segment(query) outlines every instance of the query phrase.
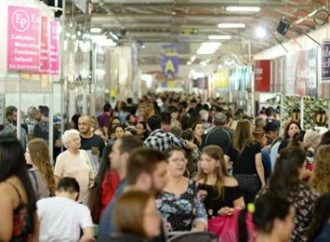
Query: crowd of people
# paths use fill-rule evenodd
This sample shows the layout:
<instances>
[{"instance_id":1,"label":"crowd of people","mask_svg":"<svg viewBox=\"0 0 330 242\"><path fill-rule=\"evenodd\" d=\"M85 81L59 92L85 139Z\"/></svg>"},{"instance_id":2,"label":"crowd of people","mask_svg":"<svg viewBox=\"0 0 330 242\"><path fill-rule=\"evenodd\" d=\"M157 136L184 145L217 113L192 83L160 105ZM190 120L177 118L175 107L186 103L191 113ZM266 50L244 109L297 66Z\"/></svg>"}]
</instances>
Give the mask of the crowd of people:
<instances>
[{"instance_id":1,"label":"crowd of people","mask_svg":"<svg viewBox=\"0 0 330 242\"><path fill-rule=\"evenodd\" d=\"M313 130L302 130L296 119L281 124L271 106L256 117L250 117L241 110L232 110L221 103L221 99L211 99L204 102L199 96L171 93L145 96L135 104L130 97L126 101L118 101L114 107L108 103L104 105L102 113L97 117L75 114L63 133L54 125L53 152L48 149L49 109L45 106L29 109L29 118L22 123L20 140L16 138L17 124L17 109L12 106L6 108L6 122L0 133L0 212L0 241L39 241L43 242L62 241L166 241L171 234L187 232L208 232L214 219L237 218L236 237L236 241L277 242L324 242L330 240L330 130L322 134ZM224 233L220 227L217 236L225 242Z\"/></svg>"}]
</instances>

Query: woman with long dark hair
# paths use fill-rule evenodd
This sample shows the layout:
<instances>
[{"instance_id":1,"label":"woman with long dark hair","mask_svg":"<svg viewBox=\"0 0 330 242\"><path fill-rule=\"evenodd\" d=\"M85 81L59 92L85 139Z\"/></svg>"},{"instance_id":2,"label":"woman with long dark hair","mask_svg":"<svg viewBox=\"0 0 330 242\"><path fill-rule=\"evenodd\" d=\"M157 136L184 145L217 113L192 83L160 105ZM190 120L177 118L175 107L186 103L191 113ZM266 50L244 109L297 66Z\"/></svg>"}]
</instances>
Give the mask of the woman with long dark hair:
<instances>
[{"instance_id":1,"label":"woman with long dark hair","mask_svg":"<svg viewBox=\"0 0 330 242\"><path fill-rule=\"evenodd\" d=\"M239 217L239 225L238 229L239 233L239 238L238 242L256 241L257 242L289 242L294 226L295 210L293 206L285 199L279 196L269 193L261 196L255 201L255 204L252 210L252 219L256 232L256 236L254 241L252 238L253 234L248 233L246 224L247 214L247 209L241 210Z\"/></svg>"},{"instance_id":2,"label":"woman with long dark hair","mask_svg":"<svg viewBox=\"0 0 330 242\"><path fill-rule=\"evenodd\" d=\"M0 209L1 213L0 226L0 241L14 241L23 242L38 241L38 221L36 211L36 198L28 173L26 163L24 156L24 151L19 141L14 136L1 135L0 138Z\"/></svg>"},{"instance_id":3,"label":"woman with long dark hair","mask_svg":"<svg viewBox=\"0 0 330 242\"><path fill-rule=\"evenodd\" d=\"M106 146L103 152L101 161L100 168L96 177L94 187L90 190L90 194L88 204L91 211L92 217L94 223L98 224L102 213L106 206L110 203L118 185L120 181L118 174L114 171L110 169L110 164L109 155L111 151L111 146Z\"/></svg>"},{"instance_id":4,"label":"woman with long dark hair","mask_svg":"<svg viewBox=\"0 0 330 242\"><path fill-rule=\"evenodd\" d=\"M295 134L299 132L301 129L301 128L298 122L294 121L290 121L285 127L284 132L283 139L278 148L278 153L283 149L287 147L288 145L292 140Z\"/></svg>"},{"instance_id":5,"label":"woman with long dark hair","mask_svg":"<svg viewBox=\"0 0 330 242\"><path fill-rule=\"evenodd\" d=\"M329 207L330 201L330 193L325 193L316 201L315 206L313 219L309 230L307 234L308 238L307 242L328 242L330 238L330 205Z\"/></svg>"},{"instance_id":6,"label":"woman with long dark hair","mask_svg":"<svg viewBox=\"0 0 330 242\"><path fill-rule=\"evenodd\" d=\"M275 168L273 174L270 179L269 190L271 192L278 196L285 197L295 207L296 211L295 227L291 239L292 242L302 242L308 240L304 235L305 230L308 228L311 222L314 204L318 195L313 191L303 182L304 166L306 156L303 149L296 147L288 147L282 151L275 165Z\"/></svg>"}]
</instances>

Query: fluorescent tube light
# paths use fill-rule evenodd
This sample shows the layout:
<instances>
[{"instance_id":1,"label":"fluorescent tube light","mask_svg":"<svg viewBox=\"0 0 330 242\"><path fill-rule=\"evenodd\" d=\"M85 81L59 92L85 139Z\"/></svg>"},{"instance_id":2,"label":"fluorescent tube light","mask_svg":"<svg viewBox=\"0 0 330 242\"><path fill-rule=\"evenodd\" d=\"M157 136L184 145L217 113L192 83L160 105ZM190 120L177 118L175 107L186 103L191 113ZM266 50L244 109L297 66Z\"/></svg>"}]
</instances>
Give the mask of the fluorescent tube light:
<instances>
[{"instance_id":1,"label":"fluorescent tube light","mask_svg":"<svg viewBox=\"0 0 330 242\"><path fill-rule=\"evenodd\" d=\"M203 43L202 43L200 47L197 51L197 54L201 55L214 54L216 51L221 45L221 43L217 42L205 42Z\"/></svg>"},{"instance_id":2,"label":"fluorescent tube light","mask_svg":"<svg viewBox=\"0 0 330 242\"><path fill-rule=\"evenodd\" d=\"M260 7L244 6L228 6L226 9L226 11L231 12L258 12L260 11Z\"/></svg>"},{"instance_id":3,"label":"fluorescent tube light","mask_svg":"<svg viewBox=\"0 0 330 242\"><path fill-rule=\"evenodd\" d=\"M232 37L229 35L211 35L207 37L209 38L207 39L214 40L230 40Z\"/></svg>"},{"instance_id":4,"label":"fluorescent tube light","mask_svg":"<svg viewBox=\"0 0 330 242\"><path fill-rule=\"evenodd\" d=\"M217 27L222 28L244 28L247 26L243 23L221 23L217 25L219 26Z\"/></svg>"},{"instance_id":5,"label":"fluorescent tube light","mask_svg":"<svg viewBox=\"0 0 330 242\"><path fill-rule=\"evenodd\" d=\"M102 29L100 28L91 28L90 31L92 33L101 33L102 31Z\"/></svg>"}]
</instances>

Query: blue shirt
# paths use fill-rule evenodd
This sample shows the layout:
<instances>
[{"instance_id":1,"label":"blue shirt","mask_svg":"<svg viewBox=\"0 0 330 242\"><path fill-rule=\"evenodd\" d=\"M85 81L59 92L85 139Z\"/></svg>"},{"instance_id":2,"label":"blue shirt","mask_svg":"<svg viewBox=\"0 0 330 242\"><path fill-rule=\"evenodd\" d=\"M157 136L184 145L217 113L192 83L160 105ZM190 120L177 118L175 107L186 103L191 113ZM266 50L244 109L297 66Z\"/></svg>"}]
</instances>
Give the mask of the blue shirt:
<instances>
[{"instance_id":1,"label":"blue shirt","mask_svg":"<svg viewBox=\"0 0 330 242\"><path fill-rule=\"evenodd\" d=\"M116 230L115 226L113 223L113 219L114 207L119 197L120 197L124 190L126 186L126 179L123 179L118 186L114 196L111 202L106 208L101 217L100 223L99 226L99 232L98 237L101 238L109 236Z\"/></svg>"},{"instance_id":2,"label":"blue shirt","mask_svg":"<svg viewBox=\"0 0 330 242\"><path fill-rule=\"evenodd\" d=\"M329 225L328 223L324 225L321 231L321 232L316 238L313 242L329 242L330 234L330 223Z\"/></svg>"}]
</instances>

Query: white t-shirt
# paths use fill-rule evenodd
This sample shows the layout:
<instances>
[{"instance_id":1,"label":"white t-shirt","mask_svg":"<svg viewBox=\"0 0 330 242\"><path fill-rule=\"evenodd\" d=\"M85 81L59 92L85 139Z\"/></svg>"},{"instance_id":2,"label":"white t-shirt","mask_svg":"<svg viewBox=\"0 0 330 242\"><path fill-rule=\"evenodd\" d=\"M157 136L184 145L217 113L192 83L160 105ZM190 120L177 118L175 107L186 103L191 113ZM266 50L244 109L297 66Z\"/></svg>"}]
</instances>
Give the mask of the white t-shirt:
<instances>
[{"instance_id":1,"label":"white t-shirt","mask_svg":"<svg viewBox=\"0 0 330 242\"><path fill-rule=\"evenodd\" d=\"M37 202L37 209L40 222L40 231L39 238L40 242L75 242L79 241L80 237L80 228L82 229L90 227L93 227L93 224L90 211L87 206L78 203L68 198L62 197L51 197L49 198L42 199Z\"/></svg>"},{"instance_id":2,"label":"white t-shirt","mask_svg":"<svg viewBox=\"0 0 330 242\"><path fill-rule=\"evenodd\" d=\"M82 150L77 155L73 154L66 150L57 156L54 172L55 175L59 177L68 177L75 178L79 184L80 188L79 200L85 204L87 204L89 191L89 178L91 171L90 162L89 157L86 151Z\"/></svg>"}]
</instances>

